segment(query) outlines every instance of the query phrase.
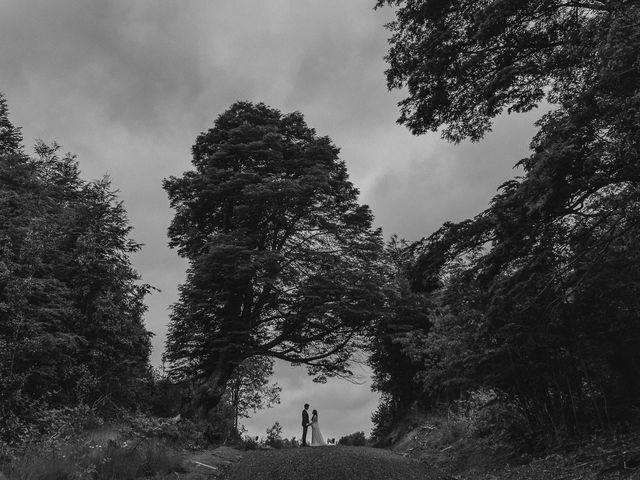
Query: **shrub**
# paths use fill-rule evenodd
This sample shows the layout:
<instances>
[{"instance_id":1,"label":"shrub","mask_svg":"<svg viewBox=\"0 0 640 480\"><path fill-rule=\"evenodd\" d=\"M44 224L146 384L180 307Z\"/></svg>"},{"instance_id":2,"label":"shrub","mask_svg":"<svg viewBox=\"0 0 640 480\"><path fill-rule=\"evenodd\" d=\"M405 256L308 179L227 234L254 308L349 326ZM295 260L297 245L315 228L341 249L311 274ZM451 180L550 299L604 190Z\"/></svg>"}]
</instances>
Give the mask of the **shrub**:
<instances>
[{"instance_id":1,"label":"shrub","mask_svg":"<svg viewBox=\"0 0 640 480\"><path fill-rule=\"evenodd\" d=\"M103 421L92 407L82 404L74 406L51 409L42 403L42 408L33 412L26 416L19 417L11 413L3 417L0 421L0 440L6 446L20 447L35 442L41 442L50 443L53 439L56 443L61 443L80 434L86 428L102 425Z\"/></svg>"},{"instance_id":2,"label":"shrub","mask_svg":"<svg viewBox=\"0 0 640 480\"><path fill-rule=\"evenodd\" d=\"M15 459L9 466L8 476L13 480L65 480L73 478L76 468L72 459L58 454L52 451L44 451L30 447L22 457Z\"/></svg>"},{"instance_id":3,"label":"shrub","mask_svg":"<svg viewBox=\"0 0 640 480\"><path fill-rule=\"evenodd\" d=\"M59 450L48 450L34 445L25 450L24 454L16 459L10 464L8 473L11 480L68 480L82 478L94 478L98 480L133 480L145 476L162 475L185 471L182 455L166 443L155 439L145 439L132 442L122 442L109 440L106 445L75 444Z\"/></svg>"},{"instance_id":4,"label":"shrub","mask_svg":"<svg viewBox=\"0 0 640 480\"><path fill-rule=\"evenodd\" d=\"M297 448L300 446L300 442L297 440L295 436L290 439L284 439L283 442L283 448Z\"/></svg>"},{"instance_id":5,"label":"shrub","mask_svg":"<svg viewBox=\"0 0 640 480\"><path fill-rule=\"evenodd\" d=\"M341 437L338 443L341 445L362 446L366 445L366 440L364 432L360 431Z\"/></svg>"},{"instance_id":6,"label":"shrub","mask_svg":"<svg viewBox=\"0 0 640 480\"><path fill-rule=\"evenodd\" d=\"M175 444L188 449L197 449L206 447L212 442L211 427L208 423L191 421L191 420L178 417L170 418L159 418L140 413L132 414L124 412L119 422L124 425L120 430L123 436L127 438L158 438Z\"/></svg>"},{"instance_id":7,"label":"shrub","mask_svg":"<svg viewBox=\"0 0 640 480\"><path fill-rule=\"evenodd\" d=\"M445 417L440 419L431 417L430 421L436 426L436 429L432 435L433 439L432 441L440 447L446 447L469 435L470 431L467 423L454 417Z\"/></svg>"},{"instance_id":8,"label":"shrub","mask_svg":"<svg viewBox=\"0 0 640 480\"><path fill-rule=\"evenodd\" d=\"M141 476L151 476L159 474L166 474L185 471L182 456L174 449L159 440L152 439L140 441L131 445L126 443L122 445L112 441L94 456L97 477L102 480L120 479L125 480L133 480Z\"/></svg>"},{"instance_id":9,"label":"shrub","mask_svg":"<svg viewBox=\"0 0 640 480\"><path fill-rule=\"evenodd\" d=\"M59 480L92 478L98 480L119 479L124 480L156 475L162 475L184 471L182 463L181 443L168 438L158 438L167 433L168 426L148 418L144 421L138 416L138 423L126 426L106 426L93 431L78 432L78 426L83 424L82 419L69 420L63 410L58 419L52 419L46 435L34 441L32 436L27 444L13 446L7 455L8 463L8 476L13 480ZM177 438L182 439L180 431L185 425L179 425ZM148 438L153 432L158 434L154 438ZM46 416L52 416L52 412L46 412Z\"/></svg>"},{"instance_id":10,"label":"shrub","mask_svg":"<svg viewBox=\"0 0 640 480\"><path fill-rule=\"evenodd\" d=\"M273 448L277 448L279 449L284 447L284 443L282 437L282 428L280 424L276 421L274 425L266 430L267 436L265 443L269 446Z\"/></svg>"},{"instance_id":11,"label":"shrub","mask_svg":"<svg viewBox=\"0 0 640 480\"><path fill-rule=\"evenodd\" d=\"M486 437L500 437L512 441L520 441L524 438L528 438L530 431L528 423L516 406L501 394L492 390L481 389L469 393L466 397L455 402L449 407L447 416L452 424L457 424L466 431L466 434L478 439Z\"/></svg>"},{"instance_id":12,"label":"shrub","mask_svg":"<svg viewBox=\"0 0 640 480\"><path fill-rule=\"evenodd\" d=\"M254 450L258 449L260 445L258 437L245 436L242 441L240 445L241 448L245 450Z\"/></svg>"},{"instance_id":13,"label":"shrub","mask_svg":"<svg viewBox=\"0 0 640 480\"><path fill-rule=\"evenodd\" d=\"M174 383L168 378L154 371L154 380L151 386L151 390L147 401L153 414L160 417L174 417L180 413L184 400L187 395L187 392L184 386Z\"/></svg>"}]
</instances>

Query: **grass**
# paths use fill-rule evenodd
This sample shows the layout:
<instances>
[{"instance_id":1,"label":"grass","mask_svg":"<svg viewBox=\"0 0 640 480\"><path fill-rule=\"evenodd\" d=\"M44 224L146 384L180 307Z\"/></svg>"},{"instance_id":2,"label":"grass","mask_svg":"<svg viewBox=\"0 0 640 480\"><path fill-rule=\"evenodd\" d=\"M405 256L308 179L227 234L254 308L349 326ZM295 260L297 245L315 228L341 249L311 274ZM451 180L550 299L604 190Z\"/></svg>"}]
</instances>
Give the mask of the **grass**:
<instances>
[{"instance_id":1,"label":"grass","mask_svg":"<svg viewBox=\"0 0 640 480\"><path fill-rule=\"evenodd\" d=\"M463 480L640 480L640 431L634 429L624 433L604 432L597 436L582 439L578 442L551 445L545 450L535 454L525 452L522 448L522 443L496 428L489 432L483 423L467 421L464 416L448 415L432 415L405 433L393 448L398 452L421 461L440 470L445 478Z\"/></svg>"},{"instance_id":2,"label":"grass","mask_svg":"<svg viewBox=\"0 0 640 480\"><path fill-rule=\"evenodd\" d=\"M68 459L50 452L28 452L24 457L12 464L8 474L10 480L63 480L72 479L76 470L74 465Z\"/></svg>"},{"instance_id":3,"label":"grass","mask_svg":"<svg viewBox=\"0 0 640 480\"><path fill-rule=\"evenodd\" d=\"M200 449L209 446L209 439L205 436L207 424L176 418L167 419L155 417L142 413L121 412L107 423L89 407L44 411L37 425L29 425L30 429L16 427L11 443L0 442L0 480L124 480L144 478L175 478L175 474L184 472L187 452Z\"/></svg>"},{"instance_id":4,"label":"grass","mask_svg":"<svg viewBox=\"0 0 640 480\"><path fill-rule=\"evenodd\" d=\"M68 445L58 450L43 451L35 447L28 447L21 457L14 459L7 472L9 480L80 480L84 479L111 480L130 480L185 471L182 453L165 442L157 439L142 439L131 442L122 442L107 437L106 444L84 443L76 445Z\"/></svg>"}]
</instances>

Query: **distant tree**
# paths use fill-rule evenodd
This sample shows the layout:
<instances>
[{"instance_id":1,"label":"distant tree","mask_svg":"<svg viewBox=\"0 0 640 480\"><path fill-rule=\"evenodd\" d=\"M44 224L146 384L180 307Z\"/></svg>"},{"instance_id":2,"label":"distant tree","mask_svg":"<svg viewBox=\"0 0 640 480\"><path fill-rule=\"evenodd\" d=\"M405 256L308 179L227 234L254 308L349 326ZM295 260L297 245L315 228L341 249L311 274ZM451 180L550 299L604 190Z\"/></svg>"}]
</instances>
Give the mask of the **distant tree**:
<instances>
[{"instance_id":1,"label":"distant tree","mask_svg":"<svg viewBox=\"0 0 640 480\"><path fill-rule=\"evenodd\" d=\"M595 60L607 25L625 20L629 11L637 8L635 2L627 0L596 1L540 0L484 0L377 0L377 7L388 5L396 7L396 19L387 26L391 32L387 77L388 88L406 88L409 96L400 102L401 112L399 122L410 128L413 133L420 134L445 126L442 136L456 142L466 138L478 141L490 127L492 119L506 108L511 112L524 112L532 109L546 97L552 102L556 102L565 95L568 86L581 84L585 61Z\"/></svg>"},{"instance_id":2,"label":"distant tree","mask_svg":"<svg viewBox=\"0 0 640 480\"><path fill-rule=\"evenodd\" d=\"M0 92L0 155L14 155L22 153L22 136L19 128L13 125L8 116L8 106L5 98Z\"/></svg>"},{"instance_id":3,"label":"distant tree","mask_svg":"<svg viewBox=\"0 0 640 480\"><path fill-rule=\"evenodd\" d=\"M388 267L387 280L387 290L388 304L385 315L381 315L372 328L368 347L369 357L368 362L373 371L373 390L383 393L385 406L378 413L374 422L381 434L384 429L383 424L390 426L408 413L418 403L425 409L435 398L432 392L424 391L418 377L423 368L422 362L417 361L406 347L408 342L414 343L410 337L422 338L430 330L429 303L422 294L410 291L410 271L416 259L411 250L411 244L399 240L394 236L387 245L386 254Z\"/></svg>"},{"instance_id":4,"label":"distant tree","mask_svg":"<svg viewBox=\"0 0 640 480\"><path fill-rule=\"evenodd\" d=\"M273 373L274 360L268 357L261 357L257 356L246 359L239 365L228 383L224 398L232 406L234 418L234 428L238 430L238 418L248 418L250 413L280 403L280 395L281 389L277 384L272 384L268 381Z\"/></svg>"},{"instance_id":5,"label":"distant tree","mask_svg":"<svg viewBox=\"0 0 640 480\"><path fill-rule=\"evenodd\" d=\"M358 204L358 190L349 182L345 165L338 157L338 150L327 137L320 137L306 125L301 113L283 114L264 105L238 101L218 117L213 128L198 137L193 148L194 171L187 172L180 178L171 178L163 182L176 213L169 230L171 243L190 263L186 283L180 287L180 300L173 306L166 353L174 376L196 379L201 384L196 400L204 413L217 406L232 375L243 360L256 356L270 357L308 366L312 375L348 375L348 361L356 346L355 342L377 316L385 300L381 287L383 280L381 231L372 229L372 215L368 207Z\"/></svg>"}]
</instances>

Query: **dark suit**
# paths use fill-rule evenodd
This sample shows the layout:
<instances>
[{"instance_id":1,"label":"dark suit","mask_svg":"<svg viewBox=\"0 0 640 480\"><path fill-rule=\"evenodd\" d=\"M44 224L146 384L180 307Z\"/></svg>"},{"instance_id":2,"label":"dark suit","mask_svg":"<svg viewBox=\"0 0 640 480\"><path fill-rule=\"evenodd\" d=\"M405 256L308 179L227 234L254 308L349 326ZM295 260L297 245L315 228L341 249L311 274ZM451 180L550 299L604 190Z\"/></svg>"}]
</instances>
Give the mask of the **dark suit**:
<instances>
[{"instance_id":1,"label":"dark suit","mask_svg":"<svg viewBox=\"0 0 640 480\"><path fill-rule=\"evenodd\" d=\"M307 445L306 440L307 432L309 421L309 415L307 411L303 409L302 414L302 425L303 429L302 438L302 446L306 446Z\"/></svg>"}]
</instances>

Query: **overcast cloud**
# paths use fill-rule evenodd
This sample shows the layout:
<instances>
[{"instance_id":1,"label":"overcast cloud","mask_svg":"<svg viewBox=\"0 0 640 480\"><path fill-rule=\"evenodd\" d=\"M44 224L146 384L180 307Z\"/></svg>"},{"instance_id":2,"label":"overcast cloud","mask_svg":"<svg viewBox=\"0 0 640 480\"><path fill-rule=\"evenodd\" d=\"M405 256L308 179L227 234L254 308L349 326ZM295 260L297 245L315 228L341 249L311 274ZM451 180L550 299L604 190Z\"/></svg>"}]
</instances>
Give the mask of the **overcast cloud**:
<instances>
[{"instance_id":1,"label":"overcast cloud","mask_svg":"<svg viewBox=\"0 0 640 480\"><path fill-rule=\"evenodd\" d=\"M190 168L190 148L198 133L209 128L216 117L236 100L261 101L284 112L299 110L320 135L329 135L340 149L354 183L361 191L361 200L371 206L384 233L413 240L429 234L447 220L461 220L482 211L500 183L513 176L512 165L526 154L537 113L499 119L492 133L480 144L449 145L434 134L415 138L404 128L396 125L398 92L387 92L384 75L387 31L382 26L391 18L389 9L373 11L374 0L190 0L186 1L132 0L0 0L0 90L7 98L13 123L22 127L27 146L37 138L62 144L63 150L77 154L84 177L91 180L109 174L126 205L134 230L133 237L146 245L133 261L145 280L162 290L148 298L147 327L155 333L153 361L159 365L168 319L167 307L176 299L176 286L184 279L185 262L167 247L166 230L172 215L160 181ZM275 379L283 388L281 405L244 422L252 434L262 435L275 420L281 421L286 436L299 435L299 411L306 400L319 410L326 437L337 437L358 430L371 431L370 417L378 397L369 391L369 381L360 386L337 380L324 385L313 384L303 370L279 363Z\"/></svg>"}]
</instances>

